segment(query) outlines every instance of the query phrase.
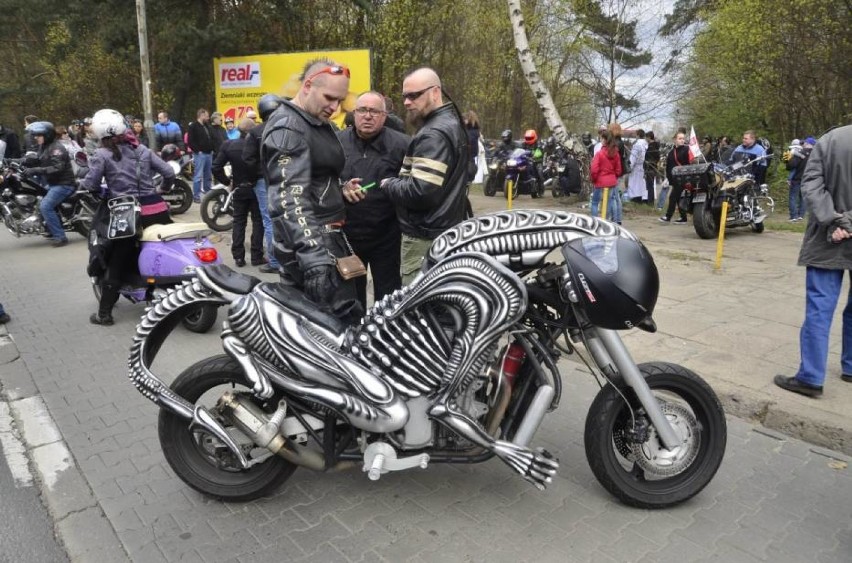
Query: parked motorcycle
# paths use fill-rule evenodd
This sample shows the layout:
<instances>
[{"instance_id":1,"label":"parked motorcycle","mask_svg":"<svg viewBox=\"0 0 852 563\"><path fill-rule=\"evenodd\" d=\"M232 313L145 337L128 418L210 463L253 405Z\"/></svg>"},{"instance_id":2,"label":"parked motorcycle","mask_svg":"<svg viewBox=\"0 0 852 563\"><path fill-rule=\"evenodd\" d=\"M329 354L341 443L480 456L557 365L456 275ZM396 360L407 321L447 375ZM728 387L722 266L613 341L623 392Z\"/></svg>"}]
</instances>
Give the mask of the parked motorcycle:
<instances>
[{"instance_id":1,"label":"parked motorcycle","mask_svg":"<svg viewBox=\"0 0 852 563\"><path fill-rule=\"evenodd\" d=\"M203 266L221 264L218 252L206 237L210 232L203 223L174 223L166 225L153 225L144 229L140 238L140 248L137 273L125 282L119 293L132 303L144 302L149 303L165 295L166 290L191 281L195 276L195 270ZM187 311L180 319L184 327L193 332L205 333L216 323L218 306L203 304ZM91 281L96 299L100 302L101 294L101 281L99 277L91 277ZM93 242L97 235L93 230Z\"/></svg>"},{"instance_id":2,"label":"parked motorcycle","mask_svg":"<svg viewBox=\"0 0 852 563\"><path fill-rule=\"evenodd\" d=\"M218 232L227 231L233 229L233 204L234 188L223 184L216 184L205 194L201 197L200 211L202 219L208 227Z\"/></svg>"},{"instance_id":3,"label":"parked motorcycle","mask_svg":"<svg viewBox=\"0 0 852 563\"><path fill-rule=\"evenodd\" d=\"M191 169L192 165L192 156L183 153L176 145L166 144L159 155L172 168L175 174L175 179L171 187L167 189L162 189L162 177L156 173L153 180L155 186L163 198L168 204L172 215L184 214L191 206L193 202L192 175Z\"/></svg>"},{"instance_id":4,"label":"parked motorcycle","mask_svg":"<svg viewBox=\"0 0 852 563\"><path fill-rule=\"evenodd\" d=\"M265 282L222 266L197 269L198 279L168 291L149 308L137 328L129 360L130 378L141 393L159 406L159 440L165 458L181 480L203 494L230 501L253 499L269 493L288 479L299 466L322 472L358 467L374 481L389 471L424 469L435 463L475 464L496 457L540 490L551 482L559 463L545 449L529 447L543 419L559 406L563 383L557 362L562 353L581 359L602 387L590 407L585 424L585 449L592 471L603 486L625 504L656 509L681 503L700 492L716 474L726 448L726 420L717 396L698 375L684 367L666 362L634 363L617 330L657 330L651 316L658 296L659 276L651 255L634 235L611 222L568 212L515 210L469 219L436 238L425 258L421 274L411 284L376 302L359 323L347 326L290 286ZM203 303L228 307L221 340L226 353L199 361L179 375L169 387L150 370L180 311Z\"/></svg>"},{"instance_id":5,"label":"parked motorcycle","mask_svg":"<svg viewBox=\"0 0 852 563\"><path fill-rule=\"evenodd\" d=\"M47 193L46 189L32 178L21 164L11 160L4 160L0 173L0 208L6 228L17 237L24 235L47 235L48 231L40 210L40 203ZM57 209L63 228L66 232L74 231L88 238L93 217L98 204L96 198L86 190L79 189L60 204Z\"/></svg>"},{"instance_id":6,"label":"parked motorcycle","mask_svg":"<svg viewBox=\"0 0 852 563\"><path fill-rule=\"evenodd\" d=\"M504 194L511 194L512 199L517 198L519 194L529 194L533 198L537 199L544 195L545 187L539 178L536 172L531 153L527 150L519 148L512 152L506 162L506 172L502 190Z\"/></svg>"},{"instance_id":7,"label":"parked motorcycle","mask_svg":"<svg viewBox=\"0 0 852 563\"><path fill-rule=\"evenodd\" d=\"M681 210L692 214L694 230L701 239L710 239L718 237L721 220L722 203L727 201L728 205L725 224L725 229L748 226L754 233L761 233L765 230L764 220L774 209L774 200L768 195L769 191L767 184L757 184L751 172L751 167L756 163L772 157L768 155L746 162L736 162L731 165L716 163L704 163L673 167L672 176L683 185L684 189L678 204Z\"/></svg>"}]
</instances>

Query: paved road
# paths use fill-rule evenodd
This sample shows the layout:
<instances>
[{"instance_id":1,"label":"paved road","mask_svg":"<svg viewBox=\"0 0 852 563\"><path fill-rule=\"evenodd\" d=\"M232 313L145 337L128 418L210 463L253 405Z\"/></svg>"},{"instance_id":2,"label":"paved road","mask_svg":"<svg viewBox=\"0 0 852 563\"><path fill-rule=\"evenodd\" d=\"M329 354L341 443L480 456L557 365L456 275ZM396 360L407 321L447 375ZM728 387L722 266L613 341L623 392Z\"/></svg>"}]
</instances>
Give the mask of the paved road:
<instances>
[{"instance_id":1,"label":"paved road","mask_svg":"<svg viewBox=\"0 0 852 563\"><path fill-rule=\"evenodd\" d=\"M39 489L30 471L24 445L20 440L13 423L8 405L0 397L0 499L2 499L2 517L0 517L0 563L31 562L59 563L68 560L64 550L54 537L53 523L39 495Z\"/></svg>"},{"instance_id":2,"label":"paved road","mask_svg":"<svg viewBox=\"0 0 852 563\"><path fill-rule=\"evenodd\" d=\"M534 440L561 458L560 474L546 493L539 493L496 461L473 467L439 466L387 475L374 484L358 471L325 475L299 470L275 496L250 503L226 504L205 499L178 481L163 459L156 437L156 407L139 395L126 378L127 348L142 307L124 302L116 309L116 327L91 327L86 318L95 307L83 269L86 247L79 236L65 249L51 249L39 239L16 240L0 233L0 298L15 320L8 326L26 368L58 427L98 511L107 517L111 534L88 542L92 552L104 542L115 541L131 561L255 561L265 558L293 561L608 561L845 562L852 560L852 479L847 458L730 417L728 454L715 480L694 500L667 511L636 510L619 505L597 484L586 463L582 438L583 420L597 387L575 365L563 361L565 387L561 409L548 418ZM194 361L222 351L217 334L193 335L179 329L163 349L155 367L168 381ZM96 560L86 549L78 547L76 561ZM0 382L8 376L0 366Z\"/></svg>"}]
</instances>

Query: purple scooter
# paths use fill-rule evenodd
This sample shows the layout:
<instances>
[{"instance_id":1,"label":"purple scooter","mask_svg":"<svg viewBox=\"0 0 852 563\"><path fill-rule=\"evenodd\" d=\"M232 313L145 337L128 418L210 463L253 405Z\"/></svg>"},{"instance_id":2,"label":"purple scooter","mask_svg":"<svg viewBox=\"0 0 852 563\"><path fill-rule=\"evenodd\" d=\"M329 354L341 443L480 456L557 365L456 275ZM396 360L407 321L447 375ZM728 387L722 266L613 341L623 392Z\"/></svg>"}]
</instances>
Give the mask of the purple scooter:
<instances>
[{"instance_id":1,"label":"purple scooter","mask_svg":"<svg viewBox=\"0 0 852 563\"><path fill-rule=\"evenodd\" d=\"M221 263L218 252L206 237L213 231L203 223L173 223L166 225L153 225L144 229L141 239L141 249L138 261L138 274L123 285L119 293L133 303L152 301L157 294L194 278L196 268ZM185 328L195 333L205 333L215 324L217 316L217 307L213 305L204 305L191 312L181 321ZM91 278L96 299L101 300L100 277Z\"/></svg>"}]
</instances>

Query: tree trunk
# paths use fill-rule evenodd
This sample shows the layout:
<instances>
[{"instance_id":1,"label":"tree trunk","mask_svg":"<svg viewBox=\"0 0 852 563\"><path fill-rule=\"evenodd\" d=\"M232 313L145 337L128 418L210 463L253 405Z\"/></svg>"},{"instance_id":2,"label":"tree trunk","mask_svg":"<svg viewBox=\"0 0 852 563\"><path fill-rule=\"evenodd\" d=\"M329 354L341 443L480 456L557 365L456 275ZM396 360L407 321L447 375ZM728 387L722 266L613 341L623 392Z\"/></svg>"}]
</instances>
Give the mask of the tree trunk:
<instances>
[{"instance_id":1,"label":"tree trunk","mask_svg":"<svg viewBox=\"0 0 852 563\"><path fill-rule=\"evenodd\" d=\"M523 73L528 83L548 125L552 133L562 145L580 154L585 150L583 146L576 137L569 135L556 108L547 86L541 78L538 72L530 50L525 28L524 19L519 0L507 0L511 24L516 48Z\"/></svg>"}]
</instances>

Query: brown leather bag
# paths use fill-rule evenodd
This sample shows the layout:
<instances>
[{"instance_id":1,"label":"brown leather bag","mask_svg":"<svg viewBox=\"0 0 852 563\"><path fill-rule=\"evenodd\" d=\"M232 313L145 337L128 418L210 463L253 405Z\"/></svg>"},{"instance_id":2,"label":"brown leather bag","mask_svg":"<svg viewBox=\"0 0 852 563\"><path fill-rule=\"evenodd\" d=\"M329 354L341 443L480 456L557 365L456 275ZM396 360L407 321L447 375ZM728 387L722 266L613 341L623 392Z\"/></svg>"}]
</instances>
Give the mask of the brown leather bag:
<instances>
[{"instance_id":1,"label":"brown leather bag","mask_svg":"<svg viewBox=\"0 0 852 563\"><path fill-rule=\"evenodd\" d=\"M341 258L337 258L336 266L338 271L343 279L347 280L367 275L366 267L359 257L353 254L349 256Z\"/></svg>"}]
</instances>

